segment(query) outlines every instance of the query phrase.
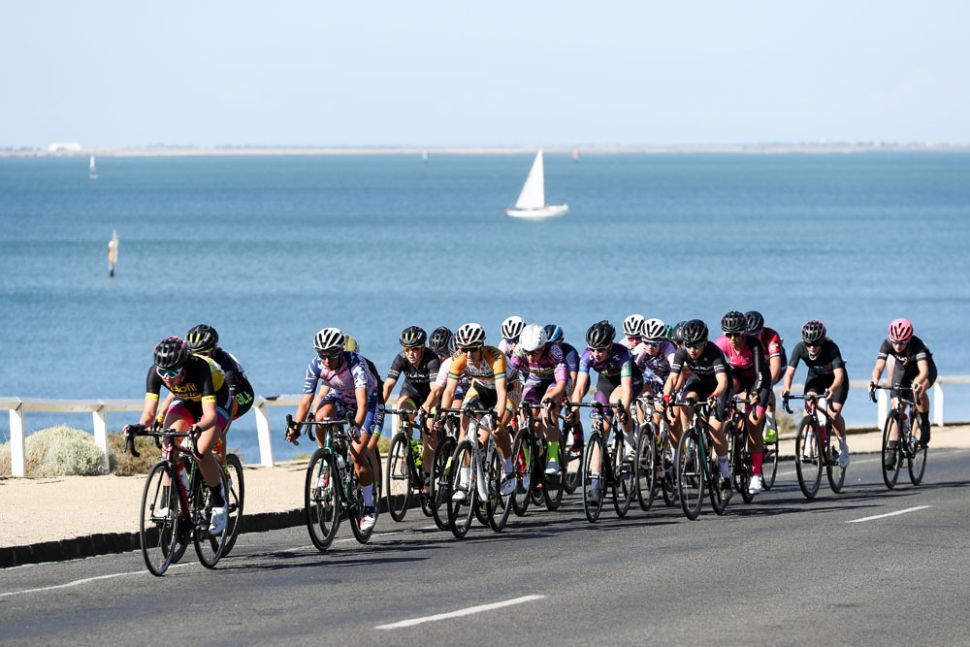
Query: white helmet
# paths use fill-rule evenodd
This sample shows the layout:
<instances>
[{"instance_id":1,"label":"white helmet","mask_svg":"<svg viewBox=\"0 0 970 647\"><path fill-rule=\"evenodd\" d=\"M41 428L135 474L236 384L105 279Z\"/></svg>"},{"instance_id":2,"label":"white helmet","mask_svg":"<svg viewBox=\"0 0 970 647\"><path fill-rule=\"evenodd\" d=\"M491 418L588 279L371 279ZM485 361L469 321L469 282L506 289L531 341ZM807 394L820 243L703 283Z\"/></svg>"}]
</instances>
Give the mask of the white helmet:
<instances>
[{"instance_id":1,"label":"white helmet","mask_svg":"<svg viewBox=\"0 0 970 647\"><path fill-rule=\"evenodd\" d=\"M455 334L455 342L458 347L464 347L480 345L484 343L485 339L485 332L482 326L478 323L470 322L459 327Z\"/></svg>"},{"instance_id":2,"label":"white helmet","mask_svg":"<svg viewBox=\"0 0 970 647\"><path fill-rule=\"evenodd\" d=\"M343 349L345 346L345 336L338 328L325 328L318 331L314 338L314 346L319 351L331 350L337 348Z\"/></svg>"},{"instance_id":3,"label":"white helmet","mask_svg":"<svg viewBox=\"0 0 970 647\"><path fill-rule=\"evenodd\" d=\"M635 337L641 335L641 329L644 322L644 316L640 314L631 314L625 318L623 322L623 333L628 337Z\"/></svg>"},{"instance_id":4,"label":"white helmet","mask_svg":"<svg viewBox=\"0 0 970 647\"><path fill-rule=\"evenodd\" d=\"M530 324L523 328L520 335L519 345L524 351L529 352L535 351L544 347L547 342L547 336L543 326L536 324Z\"/></svg>"},{"instance_id":5,"label":"white helmet","mask_svg":"<svg viewBox=\"0 0 970 647\"><path fill-rule=\"evenodd\" d=\"M511 342L517 341L522 331L526 324L522 317L513 315L504 320L501 327L502 335L503 338Z\"/></svg>"},{"instance_id":6,"label":"white helmet","mask_svg":"<svg viewBox=\"0 0 970 647\"><path fill-rule=\"evenodd\" d=\"M666 334L666 325L661 319L655 318L644 320L641 330L641 335L644 339L651 340L659 340L665 338Z\"/></svg>"}]
</instances>

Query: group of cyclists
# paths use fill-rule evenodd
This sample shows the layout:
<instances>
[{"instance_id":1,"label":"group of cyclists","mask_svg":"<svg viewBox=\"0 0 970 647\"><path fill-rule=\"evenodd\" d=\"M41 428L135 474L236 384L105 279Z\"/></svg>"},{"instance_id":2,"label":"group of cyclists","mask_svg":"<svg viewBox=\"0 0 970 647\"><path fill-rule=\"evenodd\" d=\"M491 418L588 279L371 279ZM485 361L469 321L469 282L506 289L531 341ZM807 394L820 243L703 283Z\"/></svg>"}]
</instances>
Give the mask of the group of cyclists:
<instances>
[{"instance_id":1,"label":"group of cyclists","mask_svg":"<svg viewBox=\"0 0 970 647\"><path fill-rule=\"evenodd\" d=\"M782 382L782 399L788 399L799 363L807 365L805 391L825 398L825 411L840 442L839 463L844 470L850 459L842 413L849 387L844 358L821 321L809 320L801 328L801 338L788 357L780 334L767 326L759 311L729 311L720 320L721 335L713 339L706 323L696 318L669 326L659 319L632 314L624 319L619 341L612 323L603 319L587 328L583 350L568 344L559 325L528 323L520 316L510 316L502 323L500 343L487 345L485 328L476 322L465 323L453 331L443 325L429 334L416 325L400 332L401 352L395 356L384 379L374 363L361 354L357 340L336 328L322 328L313 337L314 354L306 369L302 395L285 438L296 444L304 421L344 418L351 422L355 438L351 455L364 503L360 528L371 529L376 521L375 472L377 443L384 425L385 407L399 386L394 406L412 429L420 429L421 478L426 489L442 422L438 409L461 409L459 442L469 430L472 410L493 412L492 432L501 461L501 494L506 497L514 490L512 437L523 423L523 407L534 407L533 430L549 444L544 474L557 478L566 467L559 457L581 451L584 435L577 408L591 389L591 373L597 374L591 397L623 432L623 459L631 461L636 450L636 428L645 421L633 402L644 396L654 396L656 424L663 419L670 430L668 447L661 448L676 466L679 435L689 425L688 410L677 405L685 401L707 402L713 414L706 418L717 459L722 497L732 493L727 440L723 432L732 396L742 395L750 461L749 495L762 491L763 445L777 442L774 386ZM211 532L219 532L226 519L224 495L220 488L219 462L225 458L226 433L232 421L245 414L254 402L253 390L236 358L220 348L216 330L202 323L181 337L168 337L157 343L148 375L144 409L138 424L125 427L128 434L154 424L195 435L200 468L212 496ZM892 321L873 368L870 391L879 383L890 356L894 359L890 382L913 390L919 416L920 444L927 445L930 437L928 391L938 376L932 355L906 318ZM449 495L456 503L465 500L471 465L459 465L459 485ZM594 500L602 495L599 473L592 473L589 493ZM163 405L158 402L162 385L171 393Z\"/></svg>"}]
</instances>

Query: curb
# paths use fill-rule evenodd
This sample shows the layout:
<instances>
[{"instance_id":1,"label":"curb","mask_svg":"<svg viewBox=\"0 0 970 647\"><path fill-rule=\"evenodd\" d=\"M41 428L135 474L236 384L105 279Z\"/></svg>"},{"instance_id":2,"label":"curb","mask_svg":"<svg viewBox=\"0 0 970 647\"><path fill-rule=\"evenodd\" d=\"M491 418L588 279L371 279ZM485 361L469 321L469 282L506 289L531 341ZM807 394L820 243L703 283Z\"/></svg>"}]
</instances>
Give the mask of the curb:
<instances>
[{"instance_id":1,"label":"curb","mask_svg":"<svg viewBox=\"0 0 970 647\"><path fill-rule=\"evenodd\" d=\"M140 549L140 533L134 533L100 533L63 540L48 541L25 545L0 548L0 569L27 564L62 561L108 554L128 552ZM303 508L280 512L271 512L243 515L240 524L240 534L256 532L263 532L301 526L305 525L305 516ZM382 498L379 505L379 513L386 514L388 510L388 498ZM413 499L408 509L420 506L419 502ZM393 495L397 501L404 495Z\"/></svg>"}]
</instances>

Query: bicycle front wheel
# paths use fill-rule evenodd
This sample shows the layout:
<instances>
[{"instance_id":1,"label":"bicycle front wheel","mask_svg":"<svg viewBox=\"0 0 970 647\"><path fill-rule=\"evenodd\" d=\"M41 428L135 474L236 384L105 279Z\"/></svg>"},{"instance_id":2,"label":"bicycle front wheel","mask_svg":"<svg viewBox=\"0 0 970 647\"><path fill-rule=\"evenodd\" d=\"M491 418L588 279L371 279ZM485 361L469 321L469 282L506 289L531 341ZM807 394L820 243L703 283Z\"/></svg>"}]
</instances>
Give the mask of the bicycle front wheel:
<instances>
[{"instance_id":1,"label":"bicycle front wheel","mask_svg":"<svg viewBox=\"0 0 970 647\"><path fill-rule=\"evenodd\" d=\"M574 454L572 449L573 425L564 424L562 429L561 438L564 460L561 465L563 484L563 488L566 494L573 494L579 487L582 481L582 461L583 453L581 448ZM578 423L575 428L580 429Z\"/></svg>"},{"instance_id":2,"label":"bicycle front wheel","mask_svg":"<svg viewBox=\"0 0 970 647\"><path fill-rule=\"evenodd\" d=\"M227 542L229 527L228 521L223 526L220 532L210 532L215 507L212 501L212 491L203 478L199 478L197 487L193 491L191 517L195 525L193 532L193 539L197 555L201 564L207 568L214 568L223 555ZM220 485L225 500L228 492L228 486L225 473L219 470ZM223 500L222 507L228 508L228 501Z\"/></svg>"},{"instance_id":3,"label":"bicycle front wheel","mask_svg":"<svg viewBox=\"0 0 970 647\"><path fill-rule=\"evenodd\" d=\"M601 432L594 431L584 446L582 476L584 512L587 519L591 524L597 522L602 509L604 494L604 484L605 478L604 469L607 458L605 443ZM594 452L599 454L598 460L594 461Z\"/></svg>"},{"instance_id":4,"label":"bicycle front wheel","mask_svg":"<svg viewBox=\"0 0 970 647\"><path fill-rule=\"evenodd\" d=\"M893 411L885 420L882 441L882 451L881 458L882 476L885 484L888 489L892 490L896 485L901 467L902 452L900 450L900 444L902 444L902 430L900 426L895 424L897 421L897 417ZM890 447L890 437L895 425L897 432L897 442L895 447Z\"/></svg>"},{"instance_id":5,"label":"bicycle front wheel","mask_svg":"<svg viewBox=\"0 0 970 647\"><path fill-rule=\"evenodd\" d=\"M304 495L306 525L313 545L320 551L326 550L333 541L341 520L339 501L337 490L339 486L336 468L329 450L320 447L313 453L306 473Z\"/></svg>"},{"instance_id":6,"label":"bicycle front wheel","mask_svg":"<svg viewBox=\"0 0 970 647\"><path fill-rule=\"evenodd\" d=\"M696 429L691 428L684 431L679 442L678 460L676 468L677 490L683 512L688 519L694 520L698 517L702 507L704 492L704 462L705 458L702 454L702 446Z\"/></svg>"},{"instance_id":7,"label":"bicycle front wheel","mask_svg":"<svg viewBox=\"0 0 970 647\"><path fill-rule=\"evenodd\" d=\"M614 433L613 472L612 497L615 511L620 518L625 517L629 510L635 495L636 485L636 459L635 448L631 459L626 457L625 436L618 427Z\"/></svg>"},{"instance_id":8,"label":"bicycle front wheel","mask_svg":"<svg viewBox=\"0 0 970 647\"><path fill-rule=\"evenodd\" d=\"M147 569L155 576L163 575L178 552L180 517L180 503L177 489L170 477L170 466L166 461L160 461L150 470L144 486L141 504L140 529L140 542L141 550ZM169 485L162 484L167 480Z\"/></svg>"},{"instance_id":9,"label":"bicycle front wheel","mask_svg":"<svg viewBox=\"0 0 970 647\"><path fill-rule=\"evenodd\" d=\"M636 491L638 503L643 511L647 511L651 508L656 492L656 460L657 454L652 424L644 424L638 435L636 459Z\"/></svg>"},{"instance_id":10,"label":"bicycle front wheel","mask_svg":"<svg viewBox=\"0 0 970 647\"><path fill-rule=\"evenodd\" d=\"M440 530L448 530L449 526L447 514L447 500L451 497L450 482L451 464L456 443L453 438L447 437L441 441L431 458L431 470L429 488L429 497L428 504L435 523Z\"/></svg>"},{"instance_id":11,"label":"bicycle front wheel","mask_svg":"<svg viewBox=\"0 0 970 647\"><path fill-rule=\"evenodd\" d=\"M534 470L533 461L535 457L534 455L531 430L522 429L516 436L513 444L512 455L512 460L515 479L515 486L511 498L511 505L516 515L520 517L525 515L531 502L532 479Z\"/></svg>"},{"instance_id":12,"label":"bicycle front wheel","mask_svg":"<svg viewBox=\"0 0 970 647\"><path fill-rule=\"evenodd\" d=\"M500 532L504 529L512 509L511 502L512 495L503 496L501 492L503 475L502 460L497 451L494 451L490 462L486 467L487 471L485 475L489 496L486 506L488 523L493 531Z\"/></svg>"},{"instance_id":13,"label":"bicycle front wheel","mask_svg":"<svg viewBox=\"0 0 970 647\"><path fill-rule=\"evenodd\" d=\"M379 453L374 449L375 458L368 452L362 452L359 457L366 462L371 476L372 498L373 504L371 513L374 517L374 522L365 529L365 508L363 492L364 486L360 482L353 465L348 465L348 474L350 478L350 485L344 492L347 513L353 535L359 543L366 544L373 534L379 514L379 508L381 493L381 465Z\"/></svg>"},{"instance_id":14,"label":"bicycle front wheel","mask_svg":"<svg viewBox=\"0 0 970 647\"><path fill-rule=\"evenodd\" d=\"M228 487L227 491L228 519L228 535L225 547L223 551L223 557L227 556L234 546L241 529L244 510L245 492L243 469L240 459L237 455L231 453L227 455L225 468Z\"/></svg>"},{"instance_id":15,"label":"bicycle front wheel","mask_svg":"<svg viewBox=\"0 0 970 647\"><path fill-rule=\"evenodd\" d=\"M918 485L922 482L925 472L928 450L927 446L921 443L922 437L921 432L919 435L919 441L913 432L911 422L907 431L907 444L910 450L911 455L908 460L908 469L911 481L913 485Z\"/></svg>"},{"instance_id":16,"label":"bicycle front wheel","mask_svg":"<svg viewBox=\"0 0 970 647\"><path fill-rule=\"evenodd\" d=\"M396 522L401 522L405 517L409 504L411 493L411 473L409 456L410 450L410 440L403 432L399 432L392 440L387 457L388 495L388 511L392 519Z\"/></svg>"},{"instance_id":17,"label":"bicycle front wheel","mask_svg":"<svg viewBox=\"0 0 970 647\"><path fill-rule=\"evenodd\" d=\"M830 427L827 433L827 439L823 446L826 463L826 471L828 480L831 488L834 493L841 493L843 489L846 469L840 466L841 445L837 436Z\"/></svg>"},{"instance_id":18,"label":"bicycle front wheel","mask_svg":"<svg viewBox=\"0 0 970 647\"><path fill-rule=\"evenodd\" d=\"M450 493L447 499L448 525L453 535L457 538L464 538L470 528L473 515L477 506L477 488L473 480L475 476L475 469L471 441L466 439L458 445L452 458L451 463L449 489ZM456 498L457 493L462 493Z\"/></svg>"},{"instance_id":19,"label":"bicycle front wheel","mask_svg":"<svg viewBox=\"0 0 970 647\"><path fill-rule=\"evenodd\" d=\"M729 430L731 435L729 449L731 460L731 470L733 485L736 491L740 493L745 504L751 504L755 496L749 491L753 466L751 456L747 446L747 424L743 425L740 430L736 430L732 424Z\"/></svg>"},{"instance_id":20,"label":"bicycle front wheel","mask_svg":"<svg viewBox=\"0 0 970 647\"><path fill-rule=\"evenodd\" d=\"M800 424L796 436L795 449L796 453L795 460L797 480L804 496L809 500L814 499L818 492L821 480L823 461L821 454L820 440L810 417L805 415Z\"/></svg>"},{"instance_id":21,"label":"bicycle front wheel","mask_svg":"<svg viewBox=\"0 0 970 647\"><path fill-rule=\"evenodd\" d=\"M564 491L564 472L566 464L566 449L564 443L560 443L557 458L560 469L559 475L544 475L543 482L543 494L547 510L552 511L556 510L560 507Z\"/></svg>"},{"instance_id":22,"label":"bicycle front wheel","mask_svg":"<svg viewBox=\"0 0 970 647\"><path fill-rule=\"evenodd\" d=\"M776 436L775 443L765 443L763 453L763 483L765 491L771 490L775 482L777 473L779 458L779 443Z\"/></svg>"}]
</instances>

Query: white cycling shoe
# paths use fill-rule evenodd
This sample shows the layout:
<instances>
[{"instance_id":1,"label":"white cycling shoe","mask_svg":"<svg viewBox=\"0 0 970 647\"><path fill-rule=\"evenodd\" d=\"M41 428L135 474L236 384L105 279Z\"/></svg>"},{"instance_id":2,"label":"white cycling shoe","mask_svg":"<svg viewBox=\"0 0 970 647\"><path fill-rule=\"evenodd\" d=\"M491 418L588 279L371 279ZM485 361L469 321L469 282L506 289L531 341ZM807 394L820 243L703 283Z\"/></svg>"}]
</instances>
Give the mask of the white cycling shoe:
<instances>
[{"instance_id":1,"label":"white cycling shoe","mask_svg":"<svg viewBox=\"0 0 970 647\"><path fill-rule=\"evenodd\" d=\"M224 505L220 507L213 507L211 510L211 517L208 531L210 535L220 535L225 529L228 519L227 509Z\"/></svg>"},{"instance_id":2,"label":"white cycling shoe","mask_svg":"<svg viewBox=\"0 0 970 647\"><path fill-rule=\"evenodd\" d=\"M763 479L761 475L753 475L751 478L748 489L748 494L757 494L763 492L764 488Z\"/></svg>"},{"instance_id":3,"label":"white cycling shoe","mask_svg":"<svg viewBox=\"0 0 970 647\"><path fill-rule=\"evenodd\" d=\"M545 476L558 476L560 473L560 467L556 459L550 459L547 464L545 471Z\"/></svg>"}]
</instances>

